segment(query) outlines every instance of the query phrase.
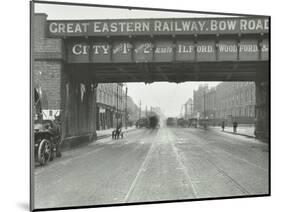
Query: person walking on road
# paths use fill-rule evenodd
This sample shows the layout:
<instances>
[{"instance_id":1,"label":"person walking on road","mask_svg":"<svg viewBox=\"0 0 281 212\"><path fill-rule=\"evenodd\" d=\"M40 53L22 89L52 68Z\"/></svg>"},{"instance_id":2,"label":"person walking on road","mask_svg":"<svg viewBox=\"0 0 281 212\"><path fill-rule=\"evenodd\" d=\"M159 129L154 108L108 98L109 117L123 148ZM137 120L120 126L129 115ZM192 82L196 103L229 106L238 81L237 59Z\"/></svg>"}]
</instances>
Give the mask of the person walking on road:
<instances>
[{"instance_id":1,"label":"person walking on road","mask_svg":"<svg viewBox=\"0 0 281 212\"><path fill-rule=\"evenodd\" d=\"M225 126L225 122L223 120L221 126L222 127L222 131L224 131Z\"/></svg>"},{"instance_id":2,"label":"person walking on road","mask_svg":"<svg viewBox=\"0 0 281 212\"><path fill-rule=\"evenodd\" d=\"M237 129L238 125L237 121L234 121L233 124L233 132L236 133L237 133Z\"/></svg>"}]
</instances>

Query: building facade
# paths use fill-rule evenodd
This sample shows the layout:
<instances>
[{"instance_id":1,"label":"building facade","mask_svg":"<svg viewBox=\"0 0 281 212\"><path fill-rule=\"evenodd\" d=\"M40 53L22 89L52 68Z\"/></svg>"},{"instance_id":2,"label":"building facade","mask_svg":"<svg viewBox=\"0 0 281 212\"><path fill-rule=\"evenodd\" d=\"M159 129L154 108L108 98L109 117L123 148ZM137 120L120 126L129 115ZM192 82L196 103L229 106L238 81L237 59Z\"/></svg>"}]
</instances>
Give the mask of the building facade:
<instances>
[{"instance_id":1,"label":"building facade","mask_svg":"<svg viewBox=\"0 0 281 212\"><path fill-rule=\"evenodd\" d=\"M255 82L224 82L219 84L215 87L209 88L208 86L204 85L199 86L198 90L194 91L193 95L194 103L194 111L199 119L206 119L210 120L214 124L219 124L223 119L229 124L235 120L239 123L250 124L254 124L255 118Z\"/></svg>"},{"instance_id":2,"label":"building facade","mask_svg":"<svg viewBox=\"0 0 281 212\"><path fill-rule=\"evenodd\" d=\"M96 122L97 126L97 130L102 130L112 128L117 126L117 122L123 126L125 125L126 101L126 94L124 89L124 85L121 83L100 83L97 87L97 117Z\"/></svg>"},{"instance_id":3,"label":"building facade","mask_svg":"<svg viewBox=\"0 0 281 212\"><path fill-rule=\"evenodd\" d=\"M193 91L193 112L195 117L202 119L205 117L206 113L206 95L208 92L208 85L200 85L198 89L198 90Z\"/></svg>"},{"instance_id":4,"label":"building facade","mask_svg":"<svg viewBox=\"0 0 281 212\"><path fill-rule=\"evenodd\" d=\"M255 101L256 103L255 94L255 82L235 82L227 83L229 82L224 82L219 84L216 88L216 100L217 104L216 113L216 119L224 119L230 122L233 120L235 120L241 123L253 124L255 120Z\"/></svg>"},{"instance_id":5,"label":"building facade","mask_svg":"<svg viewBox=\"0 0 281 212\"><path fill-rule=\"evenodd\" d=\"M217 101L216 88L214 87L210 88L208 88L208 90L205 96L205 119L209 119L213 120L217 118L216 116L217 106Z\"/></svg>"}]
</instances>

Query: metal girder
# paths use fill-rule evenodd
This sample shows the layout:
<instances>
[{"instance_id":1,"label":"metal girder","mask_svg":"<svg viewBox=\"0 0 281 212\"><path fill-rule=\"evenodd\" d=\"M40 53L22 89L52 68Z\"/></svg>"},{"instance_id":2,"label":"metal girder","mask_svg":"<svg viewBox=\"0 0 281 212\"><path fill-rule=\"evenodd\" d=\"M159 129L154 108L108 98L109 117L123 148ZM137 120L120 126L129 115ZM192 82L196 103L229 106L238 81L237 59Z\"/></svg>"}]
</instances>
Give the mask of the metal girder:
<instances>
[{"instance_id":1,"label":"metal girder","mask_svg":"<svg viewBox=\"0 0 281 212\"><path fill-rule=\"evenodd\" d=\"M224 62L192 63L138 63L128 65L124 64L108 64L104 67L108 69L104 69L102 65L88 64L82 64L66 65L66 72L70 72L78 79L82 80L87 78L94 82L142 82L149 83L157 81L182 82L183 81L216 81L220 80L233 81L242 81L249 80L254 81L257 75L267 75L269 71L269 63L265 61L261 62Z\"/></svg>"}]
</instances>

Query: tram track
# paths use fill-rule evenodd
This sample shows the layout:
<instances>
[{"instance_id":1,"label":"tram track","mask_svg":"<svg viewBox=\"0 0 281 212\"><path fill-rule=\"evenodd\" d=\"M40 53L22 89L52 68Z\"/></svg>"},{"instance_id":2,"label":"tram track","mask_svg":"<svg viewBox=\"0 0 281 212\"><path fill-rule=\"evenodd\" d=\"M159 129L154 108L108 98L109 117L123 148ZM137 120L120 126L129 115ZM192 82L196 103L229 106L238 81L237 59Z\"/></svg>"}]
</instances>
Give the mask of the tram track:
<instances>
[{"instance_id":1,"label":"tram track","mask_svg":"<svg viewBox=\"0 0 281 212\"><path fill-rule=\"evenodd\" d=\"M212 160L210 159L213 158L220 158L220 156L217 151L213 150L210 144L205 145L200 142L202 141L200 141L190 134L188 140L190 144L197 148L195 149L201 152L200 157L203 157L199 159L201 159L209 164L222 176L234 187L242 193L240 194L246 195L248 195L255 194L251 192L234 177L229 173L222 168ZM232 154L220 149L219 153L244 163L253 168L258 169L264 172L268 171L264 168L260 166L250 162L245 159L237 157ZM180 159L184 165L187 160L186 157L180 148L177 148L175 144L175 148L179 150ZM178 136L181 136L170 130L171 134L172 132L176 139L176 143L178 141L184 140ZM194 180L189 176L188 178L191 183L191 184L200 183L200 180ZM180 142L178 143L182 144L185 142ZM196 195L199 197L200 195L201 194Z\"/></svg>"}]
</instances>

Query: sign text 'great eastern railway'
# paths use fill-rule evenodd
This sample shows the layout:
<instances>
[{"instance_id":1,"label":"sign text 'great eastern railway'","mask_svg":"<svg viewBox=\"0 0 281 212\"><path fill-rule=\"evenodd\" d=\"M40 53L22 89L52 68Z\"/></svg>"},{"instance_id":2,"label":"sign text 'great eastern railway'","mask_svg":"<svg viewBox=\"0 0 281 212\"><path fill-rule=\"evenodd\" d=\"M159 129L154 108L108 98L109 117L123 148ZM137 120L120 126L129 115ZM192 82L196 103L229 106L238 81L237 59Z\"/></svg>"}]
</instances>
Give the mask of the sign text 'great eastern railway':
<instances>
[{"instance_id":1,"label":"sign text 'great eastern railway'","mask_svg":"<svg viewBox=\"0 0 281 212\"><path fill-rule=\"evenodd\" d=\"M102 36L107 35L111 36L118 35L154 35L177 34L181 35L190 34L217 34L222 33L226 34L245 33L268 33L269 29L269 18L257 17L254 18L247 17L243 18L213 18L173 19L139 19L113 20L64 20L48 21L48 36Z\"/></svg>"},{"instance_id":2,"label":"sign text 'great eastern railway'","mask_svg":"<svg viewBox=\"0 0 281 212\"><path fill-rule=\"evenodd\" d=\"M104 41L86 40L79 42L73 40L67 42L67 61L70 63L87 63L134 62L160 62L183 61L239 61L249 61L268 60L269 45L267 37L262 40L244 38L239 41L232 39L224 39L217 42L214 40L190 40L180 39L174 42L173 40L163 39L154 41L148 40L137 40L133 41L119 40L115 40L111 42Z\"/></svg>"}]
</instances>

